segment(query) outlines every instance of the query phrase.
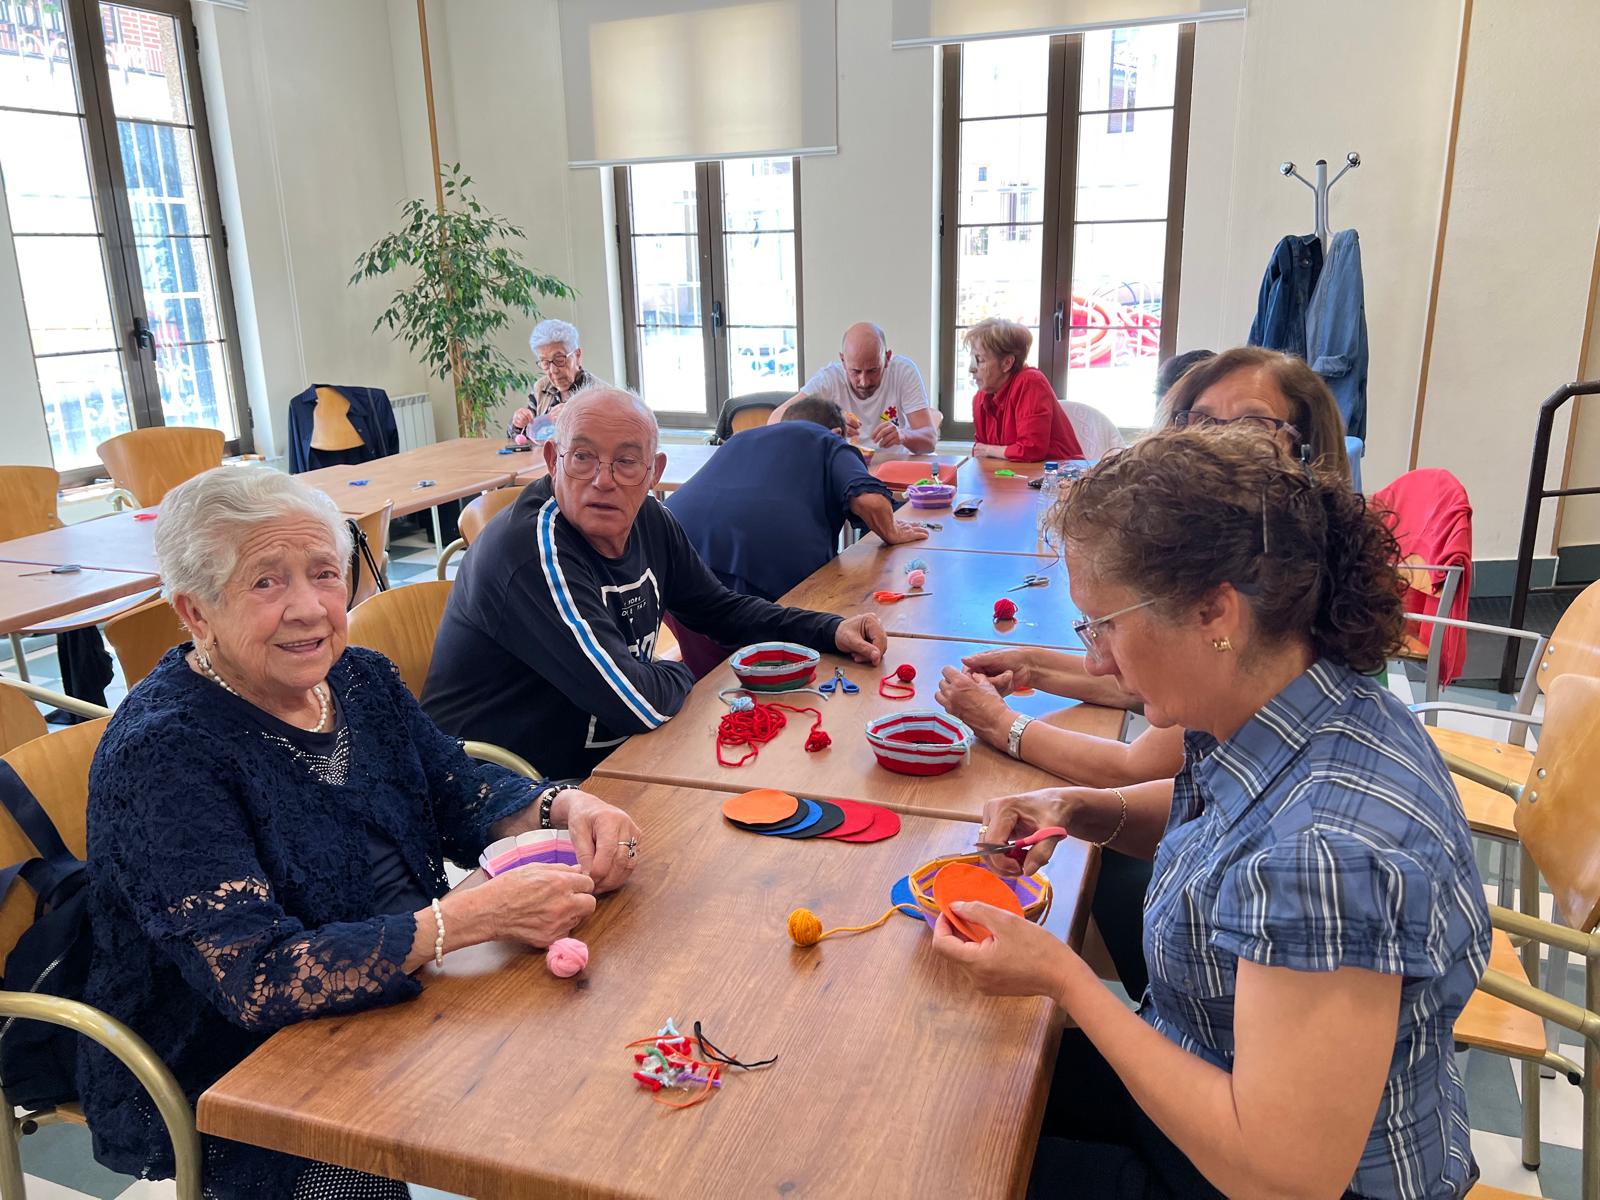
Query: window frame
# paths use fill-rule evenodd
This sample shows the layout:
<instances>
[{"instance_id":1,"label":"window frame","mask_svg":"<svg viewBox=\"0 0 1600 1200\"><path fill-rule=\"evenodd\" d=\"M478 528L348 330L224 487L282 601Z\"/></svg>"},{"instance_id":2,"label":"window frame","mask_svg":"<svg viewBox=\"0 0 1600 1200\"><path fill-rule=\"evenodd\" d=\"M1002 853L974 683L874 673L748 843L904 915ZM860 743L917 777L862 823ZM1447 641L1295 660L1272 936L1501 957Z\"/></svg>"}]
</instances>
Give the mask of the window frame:
<instances>
[{"instance_id":1,"label":"window frame","mask_svg":"<svg viewBox=\"0 0 1600 1200\"><path fill-rule=\"evenodd\" d=\"M135 321L151 327L125 177L98 0L61 0L60 9L66 27L76 75L86 144L86 157L104 254L112 321L118 329L129 418L133 430L166 425L153 346L148 353L136 343ZM253 420L245 386L245 375L209 125L198 62L199 40L189 0L112 0L119 5L177 20L177 40L192 123L197 176L216 289L216 305L229 393L239 434L225 443L225 454L249 453L253 448ZM100 463L58 471L64 487L81 486L106 476L106 468ZM36 393L42 415L44 402L41 388Z\"/></svg>"},{"instance_id":2,"label":"window frame","mask_svg":"<svg viewBox=\"0 0 1600 1200\"><path fill-rule=\"evenodd\" d=\"M1103 110L1081 108L1084 35L1075 33L1051 36L1049 50L1041 242L1041 279L1037 347L1038 368L1048 377L1058 396L1066 396L1069 335L1065 322L1071 310L1080 117ZM954 400L960 348L956 332L960 225L959 210L961 130L961 43L950 43L940 48L941 154L939 237L940 288L939 307L940 371L938 405L944 415L943 437L965 441L973 437L973 422L955 420ZM1159 358L1172 355L1176 343L1192 93L1195 24L1186 21L1178 29L1164 251ZM1116 110L1130 115L1140 110Z\"/></svg>"},{"instance_id":3,"label":"window frame","mask_svg":"<svg viewBox=\"0 0 1600 1200\"><path fill-rule=\"evenodd\" d=\"M706 365L704 412L657 412L658 423L665 428L701 429L716 426L731 386L729 366L728 279L724 222L723 163L719 160L695 162L696 201L696 228L701 295L701 334ZM637 312L638 285L631 214L631 178L627 164L613 167L614 200L626 381L635 392L640 392L642 347ZM806 382L804 355L803 246L801 207L801 159L793 156L791 163L795 279L796 393Z\"/></svg>"}]
</instances>

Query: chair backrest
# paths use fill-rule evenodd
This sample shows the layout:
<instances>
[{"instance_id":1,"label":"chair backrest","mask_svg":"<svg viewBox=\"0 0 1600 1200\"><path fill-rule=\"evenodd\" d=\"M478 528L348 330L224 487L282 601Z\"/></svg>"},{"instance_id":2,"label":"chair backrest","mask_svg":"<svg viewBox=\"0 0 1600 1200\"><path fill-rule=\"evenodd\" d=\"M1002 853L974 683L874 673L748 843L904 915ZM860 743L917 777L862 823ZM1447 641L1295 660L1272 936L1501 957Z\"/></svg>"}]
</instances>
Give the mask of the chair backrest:
<instances>
[{"instance_id":1,"label":"chair backrest","mask_svg":"<svg viewBox=\"0 0 1600 1200\"><path fill-rule=\"evenodd\" d=\"M453 584L449 581L428 580L409 584L375 595L350 612L348 628L349 643L378 651L395 663L407 688L420 699L431 661L435 639Z\"/></svg>"},{"instance_id":2,"label":"chair backrest","mask_svg":"<svg viewBox=\"0 0 1600 1200\"><path fill-rule=\"evenodd\" d=\"M172 488L205 471L220 465L224 449L224 436L220 430L183 426L163 426L135 430L115 437L99 445L97 453L108 470L115 485L130 492L142 507L157 505Z\"/></svg>"},{"instance_id":3,"label":"chair backrest","mask_svg":"<svg viewBox=\"0 0 1600 1200\"><path fill-rule=\"evenodd\" d=\"M796 393L781 391L764 391L729 398L723 405L712 440L713 444L719 444L737 432L765 424L772 411L792 397Z\"/></svg>"},{"instance_id":4,"label":"chair backrest","mask_svg":"<svg viewBox=\"0 0 1600 1200\"><path fill-rule=\"evenodd\" d=\"M387 547L393 504L391 500L380 510L356 519L356 524L366 536L373 558L387 581ZM354 608L381 591L364 556L358 553L355 569L356 573L350 608Z\"/></svg>"},{"instance_id":5,"label":"chair backrest","mask_svg":"<svg viewBox=\"0 0 1600 1200\"><path fill-rule=\"evenodd\" d=\"M86 855L86 816L89 767L109 718L99 718L35 739L7 752L3 756L48 814L69 850L81 858ZM33 920L35 898L27 885L18 883L0 906L0 966ZM37 850L7 813L0 809L0 866L15 863L36 856Z\"/></svg>"},{"instance_id":6,"label":"chair backrest","mask_svg":"<svg viewBox=\"0 0 1600 1200\"><path fill-rule=\"evenodd\" d=\"M131 689L150 672L168 650L184 642L188 635L171 604L160 598L111 619L104 626L105 634L112 646L123 672L127 688Z\"/></svg>"},{"instance_id":7,"label":"chair backrest","mask_svg":"<svg viewBox=\"0 0 1600 1200\"><path fill-rule=\"evenodd\" d=\"M0 684L0 754L8 753L12 749L36 738L45 736L48 731L43 715L31 697L14 687Z\"/></svg>"},{"instance_id":8,"label":"chair backrest","mask_svg":"<svg viewBox=\"0 0 1600 1200\"><path fill-rule=\"evenodd\" d=\"M53 468L30 466L2 466L0 470L0 540L8 540L61 527L57 506L57 495L60 485L59 474Z\"/></svg>"},{"instance_id":9,"label":"chair backrest","mask_svg":"<svg viewBox=\"0 0 1600 1200\"><path fill-rule=\"evenodd\" d=\"M1600 679L1600 581L1588 586L1576 597L1558 622L1535 672L1535 678L1539 687L1547 692L1554 681L1570 673Z\"/></svg>"},{"instance_id":10,"label":"chair backrest","mask_svg":"<svg viewBox=\"0 0 1600 1200\"><path fill-rule=\"evenodd\" d=\"M1549 886L1564 921L1576 930L1593 931L1600 919L1600 805L1594 804L1593 781L1600 776L1600 738L1593 733L1600 724L1600 678L1570 673L1553 681L1547 688L1545 715L1537 751L1513 819L1520 839Z\"/></svg>"},{"instance_id":11,"label":"chair backrest","mask_svg":"<svg viewBox=\"0 0 1600 1200\"><path fill-rule=\"evenodd\" d=\"M458 531L462 539L470 544L476 540L491 519L506 508L510 507L521 495L525 485L509 486L481 494L463 508L458 519Z\"/></svg>"},{"instance_id":12,"label":"chair backrest","mask_svg":"<svg viewBox=\"0 0 1600 1200\"><path fill-rule=\"evenodd\" d=\"M336 388L318 385L315 389L315 405L313 416L312 448L325 451L342 451L365 445L365 440L349 420L350 403L347 397Z\"/></svg>"},{"instance_id":13,"label":"chair backrest","mask_svg":"<svg viewBox=\"0 0 1600 1200\"><path fill-rule=\"evenodd\" d=\"M1111 450L1125 447L1127 443L1113 420L1099 409L1089 404L1062 399L1059 403L1066 414L1085 456L1090 460L1097 460Z\"/></svg>"}]
</instances>

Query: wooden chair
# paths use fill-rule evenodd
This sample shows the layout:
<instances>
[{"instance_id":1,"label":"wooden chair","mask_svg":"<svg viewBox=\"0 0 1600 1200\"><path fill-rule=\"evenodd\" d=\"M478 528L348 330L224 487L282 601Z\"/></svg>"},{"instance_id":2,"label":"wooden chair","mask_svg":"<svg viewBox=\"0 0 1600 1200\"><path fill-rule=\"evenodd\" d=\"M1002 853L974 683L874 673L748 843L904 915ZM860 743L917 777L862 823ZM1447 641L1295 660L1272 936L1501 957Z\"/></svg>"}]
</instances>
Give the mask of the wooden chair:
<instances>
[{"instance_id":1,"label":"wooden chair","mask_svg":"<svg viewBox=\"0 0 1600 1200\"><path fill-rule=\"evenodd\" d=\"M18 746L37 738L45 736L49 731L42 713L31 698L16 688L0 686L0 754L6 753Z\"/></svg>"},{"instance_id":2,"label":"wooden chair","mask_svg":"<svg viewBox=\"0 0 1600 1200\"><path fill-rule=\"evenodd\" d=\"M54 469L28 466L0 466L0 541L63 527L56 508L60 477ZM49 636L95 625L112 615L144 603L153 593L146 592L131 598L123 598L28 628L8 631L15 670L24 682L30 677L22 641L26 637Z\"/></svg>"},{"instance_id":3,"label":"wooden chair","mask_svg":"<svg viewBox=\"0 0 1600 1200\"><path fill-rule=\"evenodd\" d=\"M393 503L389 501L379 510L356 519L356 524L366 536L371 552L385 583L387 583L387 548ZM381 591L379 583L365 557L358 553L352 585L350 608L354 608Z\"/></svg>"},{"instance_id":4,"label":"wooden chair","mask_svg":"<svg viewBox=\"0 0 1600 1200\"><path fill-rule=\"evenodd\" d=\"M775 391L764 391L729 398L723 404L714 433L710 440L712 445L719 445L738 432L766 424L774 410L792 397L793 392Z\"/></svg>"},{"instance_id":5,"label":"wooden chair","mask_svg":"<svg viewBox=\"0 0 1600 1200\"><path fill-rule=\"evenodd\" d=\"M447 567L452 557L472 543L492 518L515 502L523 492L525 485L517 485L497 489L480 495L464 507L458 519L458 531L460 536L441 551L436 573L439 580L447 578Z\"/></svg>"},{"instance_id":6,"label":"wooden chair","mask_svg":"<svg viewBox=\"0 0 1600 1200\"><path fill-rule=\"evenodd\" d=\"M377 650L395 663L407 688L420 699L430 664L436 635L453 585L450 581L418 581L380 593L366 600L350 613L348 631L350 644Z\"/></svg>"},{"instance_id":7,"label":"wooden chair","mask_svg":"<svg viewBox=\"0 0 1600 1200\"><path fill-rule=\"evenodd\" d=\"M1546 685L1547 709L1539 745L1526 775L1519 781L1447 752L1445 758L1453 772L1503 794L1514 803L1514 823L1526 859L1521 876L1522 912L1496 905L1489 909L1498 946L1479 985L1480 992L1580 1034L1584 1040L1583 1069L1547 1049L1543 1033L1519 1048L1486 1046L1522 1059L1523 1160L1530 1168L1539 1166L1539 1066L1547 1063L1583 1086L1582 1200L1600 1200L1600 1096L1594 1083L1600 1076L1600 871L1600 807L1592 803L1592 782L1600 773L1600 678L1569 671ZM1582 957L1586 964L1585 998L1582 1006L1534 987L1541 943ZM1537 917L1540 874L1548 881L1562 925ZM1476 995L1455 1028L1457 1040L1463 1040L1463 1025L1477 1001ZM1520 965L1510 951L1512 938L1522 940Z\"/></svg>"},{"instance_id":8,"label":"wooden chair","mask_svg":"<svg viewBox=\"0 0 1600 1200\"><path fill-rule=\"evenodd\" d=\"M191 1109L175 1078L143 1039L118 1020L86 1004L38 993L0 990L0 1019L39 1020L71 1029L103 1045L123 1062L146 1089L160 1114L175 1150L176 1189L179 1200L199 1200L201 1193L200 1144ZM69 850L80 857L85 854L88 769L108 719L102 718L33 740L3 755L48 814ZM25 1200L20 1139L41 1125L66 1122L82 1124L82 1112L75 1104L19 1116L8 1098L0 1094L0 1196ZM0 905L0 956L7 956L34 919L34 896L26 884L19 882ZM13 863L35 857L38 852L9 815L0 810L0 862Z\"/></svg>"},{"instance_id":9,"label":"wooden chair","mask_svg":"<svg viewBox=\"0 0 1600 1200\"><path fill-rule=\"evenodd\" d=\"M170 603L159 598L115 617L106 623L104 632L114 651L122 670L126 686L130 690L153 670L161 658L168 650L181 644L188 638L188 634Z\"/></svg>"},{"instance_id":10,"label":"wooden chair","mask_svg":"<svg viewBox=\"0 0 1600 1200\"><path fill-rule=\"evenodd\" d=\"M182 426L160 426L134 430L100 443L97 453L109 472L116 489L132 500L134 508L157 505L173 487L221 463L225 440L220 430Z\"/></svg>"}]
</instances>

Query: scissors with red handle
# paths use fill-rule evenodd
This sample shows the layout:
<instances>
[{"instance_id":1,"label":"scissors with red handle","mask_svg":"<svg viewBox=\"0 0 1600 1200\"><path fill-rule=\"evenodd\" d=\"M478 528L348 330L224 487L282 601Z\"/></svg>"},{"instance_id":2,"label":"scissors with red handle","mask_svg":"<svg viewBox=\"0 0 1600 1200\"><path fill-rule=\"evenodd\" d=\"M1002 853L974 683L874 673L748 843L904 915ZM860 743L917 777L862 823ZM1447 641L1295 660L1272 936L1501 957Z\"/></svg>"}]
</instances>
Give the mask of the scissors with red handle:
<instances>
[{"instance_id":1,"label":"scissors with red handle","mask_svg":"<svg viewBox=\"0 0 1600 1200\"><path fill-rule=\"evenodd\" d=\"M1062 827L1046 827L1031 834L1005 842L977 842L974 847L975 851L982 854L1003 854L1019 862L1024 861L1030 848L1039 842L1054 838L1065 838L1068 832Z\"/></svg>"}]
</instances>

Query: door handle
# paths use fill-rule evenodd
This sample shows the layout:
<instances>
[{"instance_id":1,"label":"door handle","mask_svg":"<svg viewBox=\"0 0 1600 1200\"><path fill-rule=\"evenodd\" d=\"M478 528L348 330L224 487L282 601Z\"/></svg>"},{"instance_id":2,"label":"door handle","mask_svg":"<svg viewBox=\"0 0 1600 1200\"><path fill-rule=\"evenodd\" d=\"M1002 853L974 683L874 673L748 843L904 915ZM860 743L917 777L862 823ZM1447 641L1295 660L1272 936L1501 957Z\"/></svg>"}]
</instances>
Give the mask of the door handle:
<instances>
[{"instance_id":1,"label":"door handle","mask_svg":"<svg viewBox=\"0 0 1600 1200\"><path fill-rule=\"evenodd\" d=\"M1053 316L1054 332L1054 340L1059 343L1063 340L1065 329L1065 305L1063 301L1058 300L1055 305Z\"/></svg>"},{"instance_id":2,"label":"door handle","mask_svg":"<svg viewBox=\"0 0 1600 1200\"><path fill-rule=\"evenodd\" d=\"M723 327L724 323L724 318L722 302L717 300L712 302L711 311L711 318L713 329L719 329Z\"/></svg>"},{"instance_id":3,"label":"door handle","mask_svg":"<svg viewBox=\"0 0 1600 1200\"><path fill-rule=\"evenodd\" d=\"M151 350L153 357L155 345L154 335L145 318L135 316L131 333L134 343L138 348Z\"/></svg>"}]
</instances>

